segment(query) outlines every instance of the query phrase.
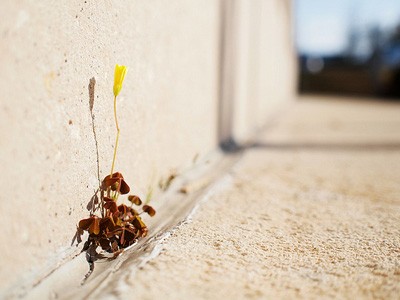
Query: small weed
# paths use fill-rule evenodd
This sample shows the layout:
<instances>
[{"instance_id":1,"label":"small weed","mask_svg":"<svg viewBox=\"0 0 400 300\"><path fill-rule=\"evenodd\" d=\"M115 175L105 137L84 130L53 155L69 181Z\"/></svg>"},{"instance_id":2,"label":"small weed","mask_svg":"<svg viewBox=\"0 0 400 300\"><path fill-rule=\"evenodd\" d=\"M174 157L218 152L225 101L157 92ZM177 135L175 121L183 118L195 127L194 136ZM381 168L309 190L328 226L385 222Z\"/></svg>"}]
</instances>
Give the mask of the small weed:
<instances>
[{"instance_id":1,"label":"small weed","mask_svg":"<svg viewBox=\"0 0 400 300\"><path fill-rule=\"evenodd\" d=\"M101 183L100 191L100 201L91 201L92 205L89 218L80 220L78 224L77 235L78 240L83 231L87 231L89 235L87 240L84 244L82 251L86 251L86 257L91 269L86 275L82 283L90 276L94 269L94 261L98 258L97 248L99 247L103 250L113 254L114 258L118 256L124 249L135 243L138 239L146 236L149 230L140 216L145 213L152 217L156 212L153 207L147 205L149 198L143 206L141 198L135 195L129 195L126 199L132 203L129 206L124 204L118 204L118 200L121 195L129 194L130 188L123 176L120 172L114 172L114 168L116 157L120 131L118 124L116 109L117 97L121 90L123 81L127 70L125 66L116 65L113 90L114 94L114 116L117 133L110 175L106 176Z\"/></svg>"}]
</instances>

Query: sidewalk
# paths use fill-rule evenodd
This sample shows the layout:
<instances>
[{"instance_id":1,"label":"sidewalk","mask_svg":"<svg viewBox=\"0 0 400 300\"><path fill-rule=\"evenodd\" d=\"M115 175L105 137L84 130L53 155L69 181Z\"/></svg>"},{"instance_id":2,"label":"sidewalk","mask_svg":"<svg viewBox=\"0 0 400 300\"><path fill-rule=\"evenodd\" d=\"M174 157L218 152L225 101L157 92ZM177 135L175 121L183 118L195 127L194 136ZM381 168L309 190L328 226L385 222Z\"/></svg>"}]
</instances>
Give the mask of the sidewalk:
<instances>
[{"instance_id":1,"label":"sidewalk","mask_svg":"<svg viewBox=\"0 0 400 300\"><path fill-rule=\"evenodd\" d=\"M132 295L137 299L200 299L333 298L398 299L400 292L400 103L349 100L345 99L305 98L293 105L272 127L268 128L255 146L247 150L237 165L220 181L218 190L202 203L190 222L181 226L164 242L161 254L146 264L139 272L121 277L117 286L108 292L127 300Z\"/></svg>"}]
</instances>

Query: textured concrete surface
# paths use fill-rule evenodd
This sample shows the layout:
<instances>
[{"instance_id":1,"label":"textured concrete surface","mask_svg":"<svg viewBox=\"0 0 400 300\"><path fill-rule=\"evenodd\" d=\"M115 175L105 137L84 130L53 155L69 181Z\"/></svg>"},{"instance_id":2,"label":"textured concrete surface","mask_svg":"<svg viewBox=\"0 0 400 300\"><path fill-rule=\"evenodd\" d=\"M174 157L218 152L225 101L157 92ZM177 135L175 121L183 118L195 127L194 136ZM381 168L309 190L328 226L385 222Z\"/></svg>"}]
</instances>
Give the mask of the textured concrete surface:
<instances>
[{"instance_id":1,"label":"textured concrete surface","mask_svg":"<svg viewBox=\"0 0 400 300\"><path fill-rule=\"evenodd\" d=\"M174 0L132 1L87 0L54 1L5 0L0 2L0 169L7 179L0 181L0 224L3 240L0 246L0 292L25 281L33 281L72 256L77 249L70 246L77 222L88 215L87 206L99 182L110 170L116 131L113 118L113 71L116 63L125 65L129 68L118 102L118 113L121 132L116 169L124 174L134 193L145 196L149 187L156 189L159 180L167 178L172 171L182 172L191 165L195 157L202 158L218 146L218 108L221 86L221 59L225 33L221 26L222 20L221 1ZM243 16L251 24L240 32L240 42L254 44L262 37L264 42L255 53L246 53L239 49L229 63L233 66L240 57L249 73L239 73L237 79L247 85L254 81L245 74L257 74L258 86L251 88L263 101L257 105L257 111L269 111L268 99L283 101L290 98L294 81L294 61L290 46L290 1L274 0L254 1L240 1L242 9L253 12ZM289 68L278 72L261 60L261 56L273 57ZM287 83L284 89L261 89L260 83L272 80ZM96 80L93 111L90 111L88 84L93 76ZM246 107L252 107L252 95L248 94L242 97ZM271 20L267 28L257 23L260 18ZM241 129L248 131L254 122L246 122ZM257 120L262 122L265 118L261 112ZM235 111L240 112L244 107L237 107Z\"/></svg>"},{"instance_id":2,"label":"textured concrete surface","mask_svg":"<svg viewBox=\"0 0 400 300\"><path fill-rule=\"evenodd\" d=\"M112 295L127 300L132 294L139 299L233 299L299 298L312 299L330 298L349 299L399 299L400 289L400 103L345 100L321 99L303 99L294 105L266 131L256 146L247 150L243 158L221 182L221 188L204 202L192 217L192 221L179 227L164 244L161 254L138 271L115 279L119 287L108 291Z\"/></svg>"}]
</instances>

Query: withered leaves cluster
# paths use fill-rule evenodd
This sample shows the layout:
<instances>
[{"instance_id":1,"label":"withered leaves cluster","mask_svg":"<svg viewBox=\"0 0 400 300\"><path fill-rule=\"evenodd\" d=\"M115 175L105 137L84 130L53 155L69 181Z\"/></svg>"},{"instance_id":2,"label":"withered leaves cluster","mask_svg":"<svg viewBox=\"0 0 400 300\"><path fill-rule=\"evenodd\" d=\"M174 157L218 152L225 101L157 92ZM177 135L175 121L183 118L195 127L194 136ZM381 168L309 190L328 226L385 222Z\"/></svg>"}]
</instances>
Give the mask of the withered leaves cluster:
<instances>
[{"instance_id":1,"label":"withered leaves cluster","mask_svg":"<svg viewBox=\"0 0 400 300\"><path fill-rule=\"evenodd\" d=\"M86 251L90 248L95 249L100 246L104 251L116 254L120 253L123 249L135 243L138 239L147 235L148 230L140 215L146 213L151 216L155 216L155 209L148 205L142 205L141 199L135 195L129 195L128 199L131 203L130 207L124 204L118 204L117 201L120 195L124 195L130 193L130 188L124 179L121 173L117 172L107 176L103 180L100 192L101 201L98 203L97 207L91 214L89 218L81 220L78 225L78 229L89 232L89 236L82 251ZM95 214L96 210L101 210L101 217ZM134 209L133 205L139 208L141 207L141 211Z\"/></svg>"}]
</instances>

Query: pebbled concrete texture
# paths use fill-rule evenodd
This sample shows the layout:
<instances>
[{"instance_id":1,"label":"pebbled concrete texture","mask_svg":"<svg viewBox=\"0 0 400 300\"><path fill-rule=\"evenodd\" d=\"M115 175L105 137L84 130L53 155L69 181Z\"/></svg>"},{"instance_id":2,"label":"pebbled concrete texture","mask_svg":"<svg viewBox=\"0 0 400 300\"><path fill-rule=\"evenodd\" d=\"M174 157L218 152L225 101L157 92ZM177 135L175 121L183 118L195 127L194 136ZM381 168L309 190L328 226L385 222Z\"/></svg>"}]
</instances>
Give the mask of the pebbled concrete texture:
<instances>
[{"instance_id":1,"label":"pebbled concrete texture","mask_svg":"<svg viewBox=\"0 0 400 300\"><path fill-rule=\"evenodd\" d=\"M132 294L141 299L260 299L273 298L290 299L295 298L318 299L330 298L349 299L398 299L400 292L400 181L400 103L342 100L318 97L302 99L294 105L269 128L264 132L256 146L246 150L242 159L222 181L221 188L202 203L190 222L181 226L164 242L161 254L143 267L138 273L121 277L119 287L108 292L125 300Z\"/></svg>"}]
</instances>

